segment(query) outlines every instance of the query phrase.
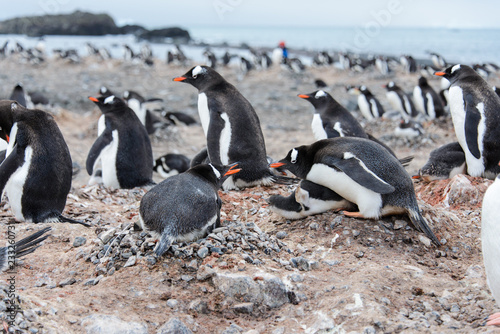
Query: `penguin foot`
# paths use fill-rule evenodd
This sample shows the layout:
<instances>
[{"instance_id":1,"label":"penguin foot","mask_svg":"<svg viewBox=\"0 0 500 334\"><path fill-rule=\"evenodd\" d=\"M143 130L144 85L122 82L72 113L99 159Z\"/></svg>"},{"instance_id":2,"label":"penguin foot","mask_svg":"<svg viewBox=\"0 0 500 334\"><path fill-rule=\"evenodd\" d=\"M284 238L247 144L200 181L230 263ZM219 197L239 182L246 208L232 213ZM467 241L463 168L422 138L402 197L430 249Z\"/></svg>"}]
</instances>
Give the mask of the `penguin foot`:
<instances>
[{"instance_id":1,"label":"penguin foot","mask_svg":"<svg viewBox=\"0 0 500 334\"><path fill-rule=\"evenodd\" d=\"M355 218L366 218L359 212L355 212L343 211L343 214L348 217Z\"/></svg>"},{"instance_id":2,"label":"penguin foot","mask_svg":"<svg viewBox=\"0 0 500 334\"><path fill-rule=\"evenodd\" d=\"M489 326L500 326L500 312L492 314L488 317L486 325Z\"/></svg>"}]
</instances>

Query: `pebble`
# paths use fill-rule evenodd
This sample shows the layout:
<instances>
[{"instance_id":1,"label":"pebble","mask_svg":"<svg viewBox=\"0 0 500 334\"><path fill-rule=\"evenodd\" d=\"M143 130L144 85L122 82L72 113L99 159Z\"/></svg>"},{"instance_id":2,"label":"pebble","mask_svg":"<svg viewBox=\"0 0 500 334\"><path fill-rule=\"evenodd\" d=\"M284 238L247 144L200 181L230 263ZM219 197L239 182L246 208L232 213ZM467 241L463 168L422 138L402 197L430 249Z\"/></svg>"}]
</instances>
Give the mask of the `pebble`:
<instances>
[{"instance_id":1,"label":"pebble","mask_svg":"<svg viewBox=\"0 0 500 334\"><path fill-rule=\"evenodd\" d=\"M137 260L136 256L133 256L129 257L127 261L124 265L123 267L125 268L128 267L134 266L136 264L136 260Z\"/></svg>"},{"instance_id":2,"label":"pebble","mask_svg":"<svg viewBox=\"0 0 500 334\"><path fill-rule=\"evenodd\" d=\"M175 299L169 299L167 302L167 306L168 306L173 309L178 307L179 302Z\"/></svg>"},{"instance_id":3,"label":"pebble","mask_svg":"<svg viewBox=\"0 0 500 334\"><path fill-rule=\"evenodd\" d=\"M78 247L83 246L86 242L87 241L85 237L83 237L77 236L79 237L75 237L73 244L73 247Z\"/></svg>"},{"instance_id":4,"label":"pebble","mask_svg":"<svg viewBox=\"0 0 500 334\"><path fill-rule=\"evenodd\" d=\"M406 227L407 226L407 222L403 220L396 220L394 223L394 230L398 230Z\"/></svg>"},{"instance_id":5,"label":"pebble","mask_svg":"<svg viewBox=\"0 0 500 334\"><path fill-rule=\"evenodd\" d=\"M157 334L193 334L193 332L181 321L177 318L172 318L166 323L161 327L160 327L156 333Z\"/></svg>"},{"instance_id":6,"label":"pebble","mask_svg":"<svg viewBox=\"0 0 500 334\"><path fill-rule=\"evenodd\" d=\"M287 232L283 231L280 231L276 233L276 238L281 239L279 240L286 238L288 236Z\"/></svg>"},{"instance_id":7,"label":"pebble","mask_svg":"<svg viewBox=\"0 0 500 334\"><path fill-rule=\"evenodd\" d=\"M72 277L70 278L65 279L60 282L59 282L58 286L62 287L76 283L76 279Z\"/></svg>"},{"instance_id":8,"label":"pebble","mask_svg":"<svg viewBox=\"0 0 500 334\"><path fill-rule=\"evenodd\" d=\"M198 250L197 254L199 257L203 259L204 258L207 256L208 256L209 251L207 247L202 247Z\"/></svg>"},{"instance_id":9,"label":"pebble","mask_svg":"<svg viewBox=\"0 0 500 334\"><path fill-rule=\"evenodd\" d=\"M313 223L311 223L309 227L310 229L314 230L318 230L319 228L319 224L315 222Z\"/></svg>"}]
</instances>

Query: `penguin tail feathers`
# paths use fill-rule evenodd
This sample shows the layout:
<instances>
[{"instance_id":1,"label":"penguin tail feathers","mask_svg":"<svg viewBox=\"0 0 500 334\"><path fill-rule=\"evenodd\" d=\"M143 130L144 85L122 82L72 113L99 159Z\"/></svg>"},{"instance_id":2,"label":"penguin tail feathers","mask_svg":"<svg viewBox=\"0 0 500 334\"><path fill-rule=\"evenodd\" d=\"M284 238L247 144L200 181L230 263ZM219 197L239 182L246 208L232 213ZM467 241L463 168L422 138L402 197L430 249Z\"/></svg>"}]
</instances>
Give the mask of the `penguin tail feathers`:
<instances>
[{"instance_id":1,"label":"penguin tail feathers","mask_svg":"<svg viewBox=\"0 0 500 334\"><path fill-rule=\"evenodd\" d=\"M400 159L399 160L399 161L403 166L404 167L410 166L409 165L414 158L414 156L408 156Z\"/></svg>"},{"instance_id":2,"label":"penguin tail feathers","mask_svg":"<svg viewBox=\"0 0 500 334\"><path fill-rule=\"evenodd\" d=\"M40 243L44 241L49 235L43 235L47 232L51 230L51 227L47 227L34 233L27 237L15 243L16 259L22 257L35 251L35 250L42 245Z\"/></svg>"},{"instance_id":3,"label":"penguin tail feathers","mask_svg":"<svg viewBox=\"0 0 500 334\"><path fill-rule=\"evenodd\" d=\"M272 179L274 184L291 185L296 184L300 182L302 180L298 178L286 177L288 176L273 175Z\"/></svg>"},{"instance_id":4,"label":"penguin tail feathers","mask_svg":"<svg viewBox=\"0 0 500 334\"><path fill-rule=\"evenodd\" d=\"M169 249L172 244L173 240L173 237L164 233L163 232L154 250L155 254L159 257L163 255Z\"/></svg>"},{"instance_id":5,"label":"penguin tail feathers","mask_svg":"<svg viewBox=\"0 0 500 334\"><path fill-rule=\"evenodd\" d=\"M418 210L409 209L408 211L410 220L415 228L417 230L424 233L437 247L441 246L441 243L432 231L427 222L427 221L421 214Z\"/></svg>"},{"instance_id":6,"label":"penguin tail feathers","mask_svg":"<svg viewBox=\"0 0 500 334\"><path fill-rule=\"evenodd\" d=\"M59 222L63 223L80 224L86 227L90 227L92 225L83 222L81 221L74 220L70 218L64 217L63 215L59 215L58 218Z\"/></svg>"}]
</instances>

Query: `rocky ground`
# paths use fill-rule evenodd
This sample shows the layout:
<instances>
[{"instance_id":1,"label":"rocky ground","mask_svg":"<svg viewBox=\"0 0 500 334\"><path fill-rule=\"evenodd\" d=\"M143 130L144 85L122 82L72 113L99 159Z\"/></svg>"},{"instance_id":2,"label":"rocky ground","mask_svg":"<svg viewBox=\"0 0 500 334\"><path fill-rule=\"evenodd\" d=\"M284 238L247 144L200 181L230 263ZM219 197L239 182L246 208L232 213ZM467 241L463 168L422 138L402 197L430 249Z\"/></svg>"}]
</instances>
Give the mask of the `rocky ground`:
<instances>
[{"instance_id":1,"label":"rocky ground","mask_svg":"<svg viewBox=\"0 0 500 334\"><path fill-rule=\"evenodd\" d=\"M222 192L222 226L206 238L190 244L177 244L161 259L151 255L156 240L136 226L139 204L146 189L116 190L86 185L88 178L83 168L74 180L64 215L89 222L93 227L65 224L16 224L16 234L21 237L48 225L52 226L51 235L37 251L24 259L16 274L16 295L22 310L8 332L25 333L272 333L486 333L495 331L483 326L485 317L498 309L487 287L481 255L480 212L482 197L491 181L460 175L450 180L414 183L420 206L443 246L436 248L421 234L412 229L406 217L390 217L379 220L359 220L330 212L291 222L270 212L265 201L270 195L290 193L292 186L257 187L241 191ZM84 167L87 153L96 137L96 125L99 114L87 97L96 94L102 84L119 93L127 89L135 90L148 97L162 97L167 110L184 111L197 117L197 93L193 87L172 81L172 77L184 74L190 67L168 67L158 62L152 69L115 60L104 62L86 59L80 65L54 60L36 66L20 63L13 58L0 61L0 96L8 97L13 86L20 81L28 91L42 91L55 105L45 108L54 114L70 148L74 162ZM349 74L333 68L308 69L304 75L297 76L279 68L249 74L243 80L235 67L219 71L251 101L260 117L269 155L281 159L292 147L313 142L310 126L312 106L295 95L314 91L313 79L320 77L329 84L332 95L345 105L352 106L356 101L345 93L344 85L365 83L389 110L382 85L393 79L410 92L419 77L398 72L389 78L371 71L363 74ZM423 165L432 149L455 140L451 120L424 124L426 133L413 141L397 138L392 133L398 121L380 120L364 126L392 147L400 158L411 154L415 157L408 170L412 175ZM170 128L152 138L155 157L170 152L182 153L191 157L203 146L204 136L200 126ZM5 200L0 215L3 234L12 215ZM7 320L5 299L9 289L4 279L0 288L2 318ZM498 85L498 77L490 82ZM438 88L438 80L430 82Z\"/></svg>"}]
</instances>

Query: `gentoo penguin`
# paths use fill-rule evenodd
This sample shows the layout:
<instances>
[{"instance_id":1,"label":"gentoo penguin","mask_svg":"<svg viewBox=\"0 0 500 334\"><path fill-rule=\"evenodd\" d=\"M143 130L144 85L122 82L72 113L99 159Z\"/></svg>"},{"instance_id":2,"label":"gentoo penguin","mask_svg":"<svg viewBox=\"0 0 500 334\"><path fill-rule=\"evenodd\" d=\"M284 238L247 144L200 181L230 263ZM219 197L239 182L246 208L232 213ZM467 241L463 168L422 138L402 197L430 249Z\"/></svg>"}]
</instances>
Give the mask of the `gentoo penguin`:
<instances>
[{"instance_id":1,"label":"gentoo penguin","mask_svg":"<svg viewBox=\"0 0 500 334\"><path fill-rule=\"evenodd\" d=\"M224 182L222 187L226 190L258 185L270 185L275 179L268 165L265 144L258 116L250 103L233 85L228 82L216 71L206 66L195 66L184 75L173 79L175 81L189 83L198 89L198 110L203 130L207 139L208 156L211 163L215 165L228 165L237 161L242 171L235 175L231 175Z\"/></svg>"},{"instance_id":2,"label":"gentoo penguin","mask_svg":"<svg viewBox=\"0 0 500 334\"><path fill-rule=\"evenodd\" d=\"M349 136L367 138L367 135L362 127L350 112L340 104L329 94L323 90L319 90L309 94L299 94L298 97L306 100L314 106L315 111L311 126L315 139L318 140L329 138Z\"/></svg>"},{"instance_id":3,"label":"gentoo penguin","mask_svg":"<svg viewBox=\"0 0 500 334\"><path fill-rule=\"evenodd\" d=\"M157 256L163 255L170 247L173 242L189 242L201 238L220 225L220 218L221 200L217 192L224 179L241 171L234 168L237 164L223 167L207 164L203 164L194 167L181 174L173 176L161 182L144 195L140 204L140 223L142 227L158 234L159 240L154 250Z\"/></svg>"},{"instance_id":4,"label":"gentoo penguin","mask_svg":"<svg viewBox=\"0 0 500 334\"><path fill-rule=\"evenodd\" d=\"M446 78L442 78L440 82L440 90L439 95L443 104L445 107L449 105L448 100L449 102L449 91L450 83Z\"/></svg>"},{"instance_id":5,"label":"gentoo penguin","mask_svg":"<svg viewBox=\"0 0 500 334\"><path fill-rule=\"evenodd\" d=\"M302 180L299 185L293 193L287 197L276 195L271 196L267 201L271 210L279 215L289 219L300 219L310 215L322 213L330 210L349 209L353 209L354 204L346 200L336 193L328 188L307 180Z\"/></svg>"},{"instance_id":6,"label":"gentoo penguin","mask_svg":"<svg viewBox=\"0 0 500 334\"><path fill-rule=\"evenodd\" d=\"M431 152L428 160L420 170L419 175L412 177L416 179L422 178L426 181L430 181L440 179L448 179L458 174L465 174L466 172L465 154L458 142L454 142L442 146L432 151Z\"/></svg>"},{"instance_id":7,"label":"gentoo penguin","mask_svg":"<svg viewBox=\"0 0 500 334\"><path fill-rule=\"evenodd\" d=\"M112 95L106 98L102 96L98 98L89 97L99 108L105 116L105 128L94 143L87 157L86 166L88 174L92 176L97 161L101 159L102 167L102 180L105 187L122 188L133 188L152 184L153 158L151 144L146 130L134 112L128 107L124 101Z\"/></svg>"},{"instance_id":8,"label":"gentoo penguin","mask_svg":"<svg viewBox=\"0 0 500 334\"><path fill-rule=\"evenodd\" d=\"M316 88L320 89L324 89L328 88L328 86L323 80L318 78L314 80L314 85L315 83Z\"/></svg>"},{"instance_id":9,"label":"gentoo penguin","mask_svg":"<svg viewBox=\"0 0 500 334\"><path fill-rule=\"evenodd\" d=\"M161 115L166 119L172 124L177 126L182 125L190 126L191 125L197 124L197 121L191 116L185 113L181 112L173 112L161 111Z\"/></svg>"},{"instance_id":10,"label":"gentoo penguin","mask_svg":"<svg viewBox=\"0 0 500 334\"><path fill-rule=\"evenodd\" d=\"M416 117L419 114L413 103L410 97L397 85L392 81L385 85L387 91L386 95L389 102L394 109L400 112L405 119Z\"/></svg>"},{"instance_id":11,"label":"gentoo penguin","mask_svg":"<svg viewBox=\"0 0 500 334\"><path fill-rule=\"evenodd\" d=\"M9 100L13 100L16 101L22 106L29 109L33 109L35 107L34 106L29 95L25 92L23 87L19 82L13 89L13 90L10 96Z\"/></svg>"},{"instance_id":12,"label":"gentoo penguin","mask_svg":"<svg viewBox=\"0 0 500 334\"><path fill-rule=\"evenodd\" d=\"M387 76L391 71L389 65L387 57L383 56L378 56L375 60L375 65L376 67L383 76Z\"/></svg>"},{"instance_id":13,"label":"gentoo penguin","mask_svg":"<svg viewBox=\"0 0 500 334\"><path fill-rule=\"evenodd\" d=\"M481 236L483 261L487 278L487 283L494 298L497 304L500 304L500 263L498 260L498 254L500 254L500 240L498 237L500 234L500 222L498 218L500 213L500 174L485 192L482 204L482 213ZM496 313L491 315L488 319L487 325L491 325L500 326L500 313Z\"/></svg>"},{"instance_id":14,"label":"gentoo penguin","mask_svg":"<svg viewBox=\"0 0 500 334\"><path fill-rule=\"evenodd\" d=\"M161 120L148 109L147 103L152 102L161 101L161 99L155 98L146 100L143 96L136 92L131 90L127 90L123 92L123 97L129 107L134 111L141 122L145 127L148 133L148 134L152 134L160 127L164 124Z\"/></svg>"},{"instance_id":15,"label":"gentoo penguin","mask_svg":"<svg viewBox=\"0 0 500 334\"><path fill-rule=\"evenodd\" d=\"M357 101L359 109L364 117L369 121L381 117L384 113L384 109L380 103L366 86L363 85L358 87L354 87L348 90L348 93L358 95Z\"/></svg>"},{"instance_id":16,"label":"gentoo penguin","mask_svg":"<svg viewBox=\"0 0 500 334\"><path fill-rule=\"evenodd\" d=\"M99 93L100 96L107 97L113 95L118 96L115 93L105 86L101 86L98 93Z\"/></svg>"},{"instance_id":17,"label":"gentoo penguin","mask_svg":"<svg viewBox=\"0 0 500 334\"><path fill-rule=\"evenodd\" d=\"M14 243L12 239L9 239L9 245L5 247L0 247L0 273L6 271L6 270L13 271L15 266L15 259L23 257L33 252L41 246L41 242L42 242L50 235L43 235L47 232L51 230L51 227L47 227L30 235ZM11 240L13 244L10 244Z\"/></svg>"},{"instance_id":18,"label":"gentoo penguin","mask_svg":"<svg viewBox=\"0 0 500 334\"><path fill-rule=\"evenodd\" d=\"M153 170L158 173L164 178L167 178L184 172L189 169L190 165L190 159L185 156L181 154L176 154L170 153L162 156L155 160L155 163L153 167Z\"/></svg>"},{"instance_id":19,"label":"gentoo penguin","mask_svg":"<svg viewBox=\"0 0 500 334\"><path fill-rule=\"evenodd\" d=\"M352 137L338 137L318 141L308 146L307 145L294 148L288 152L287 156L278 163L300 178L308 180L326 187L358 206L360 212L343 212L351 217L379 219L381 216L397 214L408 214L411 221L416 229L426 234L438 246L440 242L431 230L420 213L411 178L399 161L380 145L370 140ZM272 168L278 165L272 163Z\"/></svg>"},{"instance_id":20,"label":"gentoo penguin","mask_svg":"<svg viewBox=\"0 0 500 334\"><path fill-rule=\"evenodd\" d=\"M408 120L401 120L400 124L396 128L394 131L394 135L398 137L401 137L409 139L413 139L419 137L423 134L424 134L424 130L422 126L419 122L406 119Z\"/></svg>"},{"instance_id":21,"label":"gentoo penguin","mask_svg":"<svg viewBox=\"0 0 500 334\"><path fill-rule=\"evenodd\" d=\"M403 67L403 69L405 72L406 73L415 73L417 69L417 65L415 59L410 55L402 55L400 58L400 62Z\"/></svg>"},{"instance_id":22,"label":"gentoo penguin","mask_svg":"<svg viewBox=\"0 0 500 334\"><path fill-rule=\"evenodd\" d=\"M495 86L492 87L494 92L500 97L500 89L499 89Z\"/></svg>"},{"instance_id":23,"label":"gentoo penguin","mask_svg":"<svg viewBox=\"0 0 500 334\"><path fill-rule=\"evenodd\" d=\"M413 94L413 98L416 109L422 114L431 119L438 118L445 115L444 106L441 99L431 86L428 83L427 79L424 77L420 77L418 81L418 85L414 89Z\"/></svg>"},{"instance_id":24,"label":"gentoo penguin","mask_svg":"<svg viewBox=\"0 0 500 334\"><path fill-rule=\"evenodd\" d=\"M207 49L203 52L203 56L205 56L205 62L207 66L212 68L215 69L216 69L217 65L217 59L215 55L211 50Z\"/></svg>"},{"instance_id":25,"label":"gentoo penguin","mask_svg":"<svg viewBox=\"0 0 500 334\"><path fill-rule=\"evenodd\" d=\"M484 176L485 170L494 170L500 159L500 142L498 141L500 128L500 97L496 94L488 83L483 79L469 66L457 64L449 67L445 71L435 72L435 75L442 76L450 81L449 98L450 111L452 118L457 139L465 153L468 174L472 176Z\"/></svg>"},{"instance_id":26,"label":"gentoo penguin","mask_svg":"<svg viewBox=\"0 0 500 334\"><path fill-rule=\"evenodd\" d=\"M435 68L443 68L447 66L447 64L444 58L440 55L434 52L430 52L431 60Z\"/></svg>"},{"instance_id":27,"label":"gentoo penguin","mask_svg":"<svg viewBox=\"0 0 500 334\"><path fill-rule=\"evenodd\" d=\"M72 162L69 149L53 117L49 114L41 110L31 110L25 108L15 101L3 100L0 104L0 137L9 143L6 153L6 157L0 166L0 193L6 192L11 209L17 220L37 223L48 222L64 222L86 224L62 216L68 194L71 188L72 174Z\"/></svg>"}]
</instances>

